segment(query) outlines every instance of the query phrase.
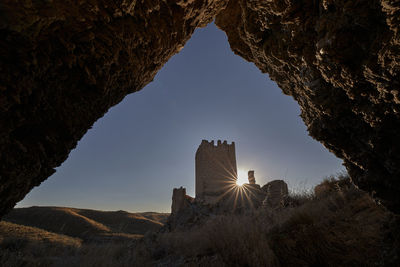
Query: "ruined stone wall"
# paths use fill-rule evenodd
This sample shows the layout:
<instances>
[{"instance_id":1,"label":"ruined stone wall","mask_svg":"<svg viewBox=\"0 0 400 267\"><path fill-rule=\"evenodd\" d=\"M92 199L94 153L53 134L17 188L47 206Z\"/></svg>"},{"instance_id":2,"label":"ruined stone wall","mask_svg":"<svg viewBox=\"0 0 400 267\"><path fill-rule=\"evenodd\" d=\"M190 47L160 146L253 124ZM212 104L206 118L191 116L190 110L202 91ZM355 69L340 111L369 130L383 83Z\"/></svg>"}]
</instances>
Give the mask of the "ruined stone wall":
<instances>
[{"instance_id":1,"label":"ruined stone wall","mask_svg":"<svg viewBox=\"0 0 400 267\"><path fill-rule=\"evenodd\" d=\"M196 200L201 200L211 204L215 203L220 199L221 195L231 187L236 184L237 175L237 171L235 149L235 143L229 144L225 140L222 144L219 139L217 144L215 146L214 141L208 142L207 140L203 140L196 152L195 161L196 189Z\"/></svg>"},{"instance_id":2,"label":"ruined stone wall","mask_svg":"<svg viewBox=\"0 0 400 267\"><path fill-rule=\"evenodd\" d=\"M256 180L254 174L254 170L250 170L249 172L248 170L248 180L249 184L256 184Z\"/></svg>"},{"instance_id":3,"label":"ruined stone wall","mask_svg":"<svg viewBox=\"0 0 400 267\"><path fill-rule=\"evenodd\" d=\"M186 195L186 188L181 187L179 188L174 188L173 190L172 201L171 210L171 214L176 214L188 207L189 205L193 200L190 196Z\"/></svg>"}]
</instances>

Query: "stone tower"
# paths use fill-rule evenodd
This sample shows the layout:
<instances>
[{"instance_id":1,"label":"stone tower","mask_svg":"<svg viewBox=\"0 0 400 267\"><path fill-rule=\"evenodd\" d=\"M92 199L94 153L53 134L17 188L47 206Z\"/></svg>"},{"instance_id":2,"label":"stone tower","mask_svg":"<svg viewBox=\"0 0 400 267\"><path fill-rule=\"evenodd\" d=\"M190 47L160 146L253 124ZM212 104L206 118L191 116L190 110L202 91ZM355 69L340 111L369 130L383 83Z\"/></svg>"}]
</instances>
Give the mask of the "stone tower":
<instances>
[{"instance_id":1,"label":"stone tower","mask_svg":"<svg viewBox=\"0 0 400 267\"><path fill-rule=\"evenodd\" d=\"M197 150L195 160L196 188L195 187L196 195L196 200L200 200L210 204L216 203L224 193L228 191L230 187L234 186L236 184L237 176L237 171L235 151L235 143L229 144L225 140L222 144L220 139L215 146L213 141L209 142L206 140L202 140L202 142Z\"/></svg>"}]
</instances>

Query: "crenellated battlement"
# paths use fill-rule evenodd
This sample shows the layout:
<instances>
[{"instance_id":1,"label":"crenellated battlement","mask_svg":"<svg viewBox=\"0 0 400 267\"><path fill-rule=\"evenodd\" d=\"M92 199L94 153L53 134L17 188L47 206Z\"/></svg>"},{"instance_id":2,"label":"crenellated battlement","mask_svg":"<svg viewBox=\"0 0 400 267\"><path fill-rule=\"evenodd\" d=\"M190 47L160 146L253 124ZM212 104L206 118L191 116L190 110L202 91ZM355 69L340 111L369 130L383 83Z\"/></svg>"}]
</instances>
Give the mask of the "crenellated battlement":
<instances>
[{"instance_id":1,"label":"crenellated battlement","mask_svg":"<svg viewBox=\"0 0 400 267\"><path fill-rule=\"evenodd\" d=\"M225 140L222 142L221 140L217 140L217 141L216 145L214 140L209 141L204 139L203 139L201 143L199 148L203 146L211 146L215 147L226 146L234 146L235 144L235 142L233 142L230 144Z\"/></svg>"}]
</instances>

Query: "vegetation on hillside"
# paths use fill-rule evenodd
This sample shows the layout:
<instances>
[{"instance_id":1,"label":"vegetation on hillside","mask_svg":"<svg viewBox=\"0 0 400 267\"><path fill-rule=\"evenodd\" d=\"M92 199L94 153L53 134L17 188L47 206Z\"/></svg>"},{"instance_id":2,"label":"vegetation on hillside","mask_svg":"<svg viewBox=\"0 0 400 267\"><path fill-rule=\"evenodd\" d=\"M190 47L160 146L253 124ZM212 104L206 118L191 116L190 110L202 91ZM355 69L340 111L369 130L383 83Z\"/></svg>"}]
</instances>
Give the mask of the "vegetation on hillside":
<instances>
[{"instance_id":1,"label":"vegetation on hillside","mask_svg":"<svg viewBox=\"0 0 400 267\"><path fill-rule=\"evenodd\" d=\"M12 211L3 218L6 221L21 225L36 227L47 231L74 237L80 238L86 241L100 240L104 239L108 240L111 238L117 239L128 238L137 238L143 236L146 232L159 230L163 225L170 214L164 213L156 213L152 212L138 213L130 213L123 211L103 211L62 207L31 207L29 208L19 208Z\"/></svg>"},{"instance_id":2,"label":"vegetation on hillside","mask_svg":"<svg viewBox=\"0 0 400 267\"><path fill-rule=\"evenodd\" d=\"M399 241L398 218L377 203L366 193L356 188L346 175L330 177L317 187L317 193L290 194L287 207L277 210L260 209L252 212L214 216L200 225L183 230L168 232L166 227L157 233L151 231L141 239L129 239L105 242L83 242L75 246L64 246L65 250L35 250L36 257L32 258L33 247L25 245L33 241L21 235L0 242L1 252L0 259L2 263L13 263L6 266L23 266L27 261L29 266L159 266L396 266L399 262Z\"/></svg>"}]
</instances>

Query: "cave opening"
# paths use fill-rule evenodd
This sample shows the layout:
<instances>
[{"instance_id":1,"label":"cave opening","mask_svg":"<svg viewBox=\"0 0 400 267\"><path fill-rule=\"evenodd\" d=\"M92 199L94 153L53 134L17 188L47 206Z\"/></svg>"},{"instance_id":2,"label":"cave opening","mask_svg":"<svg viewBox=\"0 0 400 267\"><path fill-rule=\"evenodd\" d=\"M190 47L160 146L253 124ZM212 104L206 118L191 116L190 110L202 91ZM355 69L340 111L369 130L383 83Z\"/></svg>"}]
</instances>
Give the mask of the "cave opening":
<instances>
[{"instance_id":1,"label":"cave opening","mask_svg":"<svg viewBox=\"0 0 400 267\"><path fill-rule=\"evenodd\" d=\"M329 152L319 143L308 136L306 128L299 115L300 111L298 105L291 97L283 95L277 85L251 63L232 53L225 34L212 23L205 28L199 28L181 51L167 62L152 82L140 91L129 95L119 104L108 111L79 142L77 147L51 177L30 192L16 207L25 207L35 205L76 207L107 210L150 211L170 212L172 188L184 185L188 190L188 195L194 195L194 152L202 139L224 139L237 142L238 167L242 169L255 169L258 182L263 184L273 179L285 179L292 188L301 190L312 187L326 176L343 170L342 161Z\"/></svg>"}]
</instances>

